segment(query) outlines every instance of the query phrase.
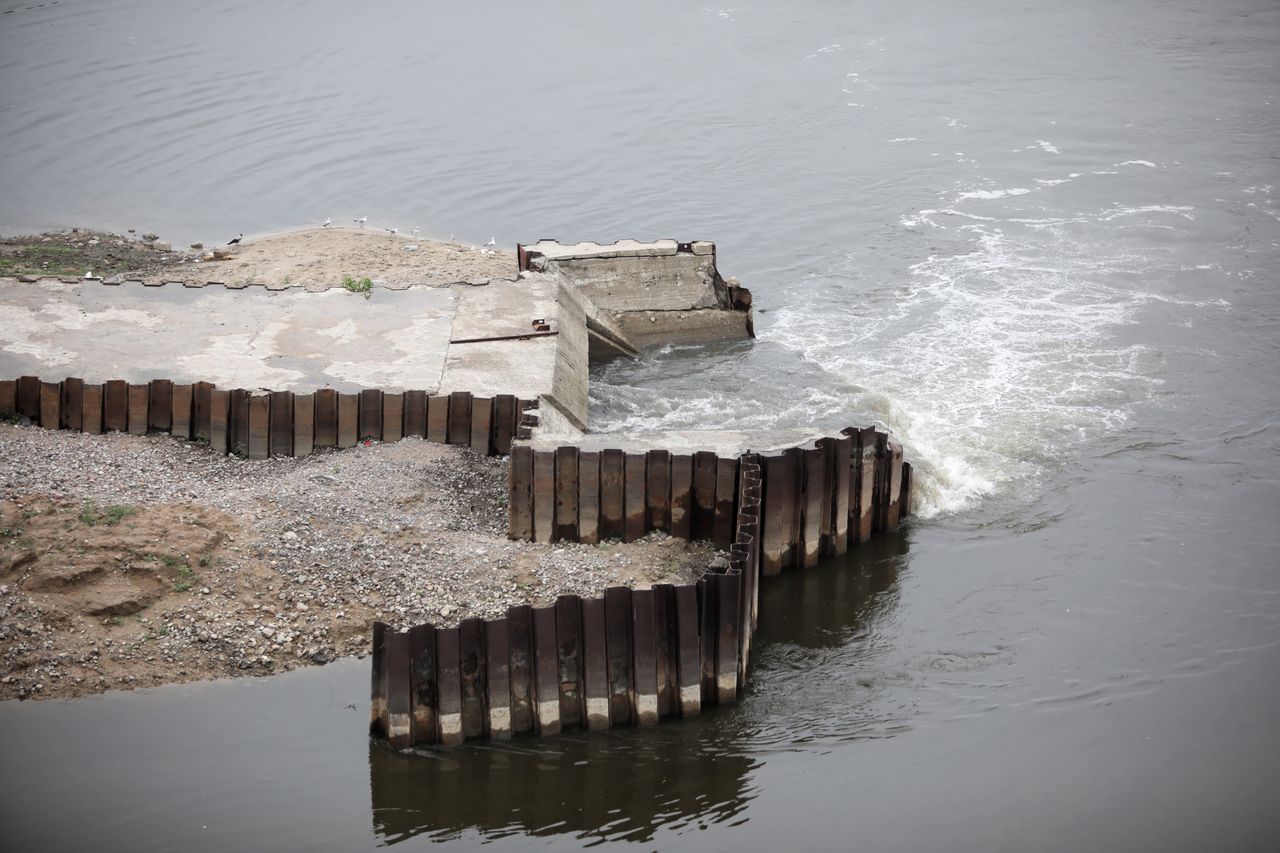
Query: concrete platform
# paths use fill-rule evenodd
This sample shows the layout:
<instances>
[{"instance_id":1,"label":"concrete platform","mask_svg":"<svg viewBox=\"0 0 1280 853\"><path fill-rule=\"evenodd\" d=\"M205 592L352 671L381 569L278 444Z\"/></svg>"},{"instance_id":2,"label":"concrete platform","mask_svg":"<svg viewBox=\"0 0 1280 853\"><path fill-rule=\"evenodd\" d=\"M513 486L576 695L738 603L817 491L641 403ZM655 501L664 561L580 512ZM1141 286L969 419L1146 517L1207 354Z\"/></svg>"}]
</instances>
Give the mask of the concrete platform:
<instances>
[{"instance_id":1,"label":"concrete platform","mask_svg":"<svg viewBox=\"0 0 1280 853\"><path fill-rule=\"evenodd\" d=\"M554 362L554 338L506 341L504 366L482 359L484 345L452 345L453 339L530 333L534 319L555 321L558 313L555 280L532 276L522 282L498 281L491 285L416 286L398 291L375 287L367 296L338 288L325 290L208 287L109 285L96 281L27 283L0 278L0 376L37 375L49 382L75 376L94 383L115 379L140 382L161 377L179 382L210 381L222 387L306 391L329 387L346 392L369 388L439 391L468 390L493 394L549 391Z\"/></svg>"},{"instance_id":2,"label":"concrete platform","mask_svg":"<svg viewBox=\"0 0 1280 853\"><path fill-rule=\"evenodd\" d=\"M240 246L247 277L234 283L0 279L0 379L35 376L48 383L74 377L95 384L120 379L135 385L162 378L181 384L205 381L224 389L310 392L327 388L341 392L422 390L432 394L466 391L484 399L504 395L540 400L541 434L573 437L587 432L589 359L627 356L650 344L743 338L752 335L749 291L719 277L713 243L619 241L613 245L540 243L517 249L518 274L475 282L474 274L497 269L496 253L425 242L407 254L404 241L395 237L312 229ZM366 294L314 283L334 280L341 269L384 269L389 263L408 275L461 276L452 283L376 284ZM759 445L758 440L722 437L700 442L698 449L725 449ZM675 437L668 434L653 446L668 446Z\"/></svg>"}]
</instances>

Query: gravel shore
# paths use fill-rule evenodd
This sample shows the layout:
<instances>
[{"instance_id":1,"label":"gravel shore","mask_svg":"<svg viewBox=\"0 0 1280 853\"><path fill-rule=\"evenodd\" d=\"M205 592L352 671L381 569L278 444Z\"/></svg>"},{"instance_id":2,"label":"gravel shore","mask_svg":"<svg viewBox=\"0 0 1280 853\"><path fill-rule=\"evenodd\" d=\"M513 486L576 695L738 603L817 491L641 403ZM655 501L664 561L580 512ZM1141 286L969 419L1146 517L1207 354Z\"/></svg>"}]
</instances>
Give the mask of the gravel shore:
<instances>
[{"instance_id":1,"label":"gravel shore","mask_svg":"<svg viewBox=\"0 0 1280 853\"><path fill-rule=\"evenodd\" d=\"M379 618L401 628L426 622L447 626L470 616L497 617L513 604L548 603L561 594L597 595L608 585L690 582L716 557L710 547L653 535L638 543L546 544L509 541L506 535L506 461L416 439L263 461L217 456L198 444L164 436L92 435L0 423L0 699L58 697L213 677L271 673L368 652L370 624Z\"/></svg>"}]
</instances>

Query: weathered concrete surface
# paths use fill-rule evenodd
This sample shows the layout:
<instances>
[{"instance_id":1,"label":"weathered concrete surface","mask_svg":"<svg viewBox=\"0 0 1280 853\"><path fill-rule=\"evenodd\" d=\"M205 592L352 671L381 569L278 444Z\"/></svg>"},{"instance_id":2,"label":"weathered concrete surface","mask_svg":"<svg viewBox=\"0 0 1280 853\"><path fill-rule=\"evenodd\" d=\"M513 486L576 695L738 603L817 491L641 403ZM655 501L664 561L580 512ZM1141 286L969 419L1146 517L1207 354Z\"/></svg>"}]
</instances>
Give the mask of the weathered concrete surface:
<instances>
[{"instance_id":1,"label":"weathered concrete surface","mask_svg":"<svg viewBox=\"0 0 1280 853\"><path fill-rule=\"evenodd\" d=\"M685 244L666 239L646 244L627 239L605 247L591 242L565 245L546 240L522 248L529 269L559 272L587 300L588 324L597 357L611 357L634 348L660 344L753 338L750 306L735 310L731 293L717 271L714 243L702 241Z\"/></svg>"},{"instance_id":2,"label":"weathered concrete surface","mask_svg":"<svg viewBox=\"0 0 1280 853\"><path fill-rule=\"evenodd\" d=\"M733 311L715 308L679 311L637 311L616 315L616 323L628 340L638 347L660 344L706 343L730 340L742 340L753 337L751 315L747 312Z\"/></svg>"},{"instance_id":3,"label":"weathered concrete surface","mask_svg":"<svg viewBox=\"0 0 1280 853\"><path fill-rule=\"evenodd\" d=\"M211 381L221 386L300 391L327 386L351 391L364 387L433 387L440 382L457 296L450 288L418 288L397 292L374 290L367 299L344 290L309 292L299 289L272 291L258 287L235 290L217 287L192 289L179 286L106 285L96 282L28 284L0 278L0 376L38 375L50 382L73 375L95 383L117 378L135 382L164 377L178 382Z\"/></svg>"},{"instance_id":4,"label":"weathered concrete surface","mask_svg":"<svg viewBox=\"0 0 1280 853\"><path fill-rule=\"evenodd\" d=\"M160 377L182 383L209 381L221 387L306 392L329 387L340 391L421 389L432 393L467 391L482 397L506 394L542 401L542 433L576 437L588 428L588 358L635 354L639 345L750 338L750 311L731 310L732 290L718 277L714 244L621 241L613 245L539 243L529 249L538 262L514 279L422 286L374 287L368 295L288 285L289 275L265 286L236 281L226 285L107 283L97 280L24 282L0 278L0 378L35 375L48 382L75 376L95 384L117 378L136 384ZM288 239L308 241L286 255L316 274L316 246L331 248L341 235L303 232ZM369 252L384 243L401 249L397 238L346 235Z\"/></svg>"}]
</instances>

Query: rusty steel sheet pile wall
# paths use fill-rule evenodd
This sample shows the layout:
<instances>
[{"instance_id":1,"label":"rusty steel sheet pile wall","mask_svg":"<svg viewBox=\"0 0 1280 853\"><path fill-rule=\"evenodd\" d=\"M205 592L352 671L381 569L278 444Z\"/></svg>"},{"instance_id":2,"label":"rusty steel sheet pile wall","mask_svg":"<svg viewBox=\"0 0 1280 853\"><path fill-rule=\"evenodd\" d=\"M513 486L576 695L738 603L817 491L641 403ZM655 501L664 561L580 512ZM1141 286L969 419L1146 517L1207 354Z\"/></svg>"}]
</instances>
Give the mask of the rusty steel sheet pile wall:
<instances>
[{"instance_id":1,"label":"rusty steel sheet pile wall","mask_svg":"<svg viewBox=\"0 0 1280 853\"><path fill-rule=\"evenodd\" d=\"M25 416L34 424L50 429L67 429L94 434L115 431L137 434L162 433L207 443L215 452L259 459L282 456L306 456L319 447L349 448L366 439L389 442L413 435L435 442L467 446L482 455L507 455L515 439L527 438L536 420L537 401L506 395L479 397L464 391L432 396L423 391L385 391L370 388L348 394L325 388L308 393L254 389L221 389L208 382L181 384L160 378L136 385L113 379L97 386L73 377L56 382L43 382L36 376L0 381L0 417Z\"/></svg>"},{"instance_id":2,"label":"rusty steel sheet pile wall","mask_svg":"<svg viewBox=\"0 0 1280 853\"><path fill-rule=\"evenodd\" d=\"M453 629L425 625L399 633L380 623L374 631L370 730L398 749L420 744L451 746L473 738L507 739L520 734L555 734L568 727L600 729L696 716L705 708L735 702L747 677L752 635L758 623L760 575L815 565L820 556L837 555L898 524L908 513L911 469L898 444L873 428L848 430L805 446L728 458L709 453L586 451L570 446L540 452L520 443L512 447L509 472L511 538L592 543L607 539L635 540L656 529L685 540L704 539L729 552L728 567L717 564L694 584L637 589L610 587L601 598L562 597L546 607L513 607L502 620L467 620ZM469 719L463 699L474 696Z\"/></svg>"},{"instance_id":3,"label":"rusty steel sheet pile wall","mask_svg":"<svg viewBox=\"0 0 1280 853\"><path fill-rule=\"evenodd\" d=\"M783 569L813 566L820 557L839 555L876 533L894 528L908 513L911 466L904 461L901 446L873 428L848 428L838 437L821 438L809 445L734 458L703 452L680 454L658 449L632 453L615 448L588 452L572 446L540 451L519 443L512 447L509 474L509 537L540 542L568 541L593 544L607 538L631 542L655 530L686 540L709 540L719 549L728 550L737 534L735 523L742 492L740 470L743 458L758 458L762 474L763 519L758 535L763 573L776 574Z\"/></svg>"},{"instance_id":4,"label":"rusty steel sheet pile wall","mask_svg":"<svg viewBox=\"0 0 1280 853\"><path fill-rule=\"evenodd\" d=\"M370 731L398 749L420 744L455 745L471 739L505 740L520 734L551 735L569 728L602 729L621 726L649 726L662 720L696 717L703 709L735 701L746 677L751 631L757 605L761 470L754 455L735 460L734 474L740 496L729 566L711 571L692 585L655 585L645 590L611 586L597 599L565 594L546 607L514 606L499 620L468 619L448 629L425 624L398 633L382 623L374 624Z\"/></svg>"}]
</instances>

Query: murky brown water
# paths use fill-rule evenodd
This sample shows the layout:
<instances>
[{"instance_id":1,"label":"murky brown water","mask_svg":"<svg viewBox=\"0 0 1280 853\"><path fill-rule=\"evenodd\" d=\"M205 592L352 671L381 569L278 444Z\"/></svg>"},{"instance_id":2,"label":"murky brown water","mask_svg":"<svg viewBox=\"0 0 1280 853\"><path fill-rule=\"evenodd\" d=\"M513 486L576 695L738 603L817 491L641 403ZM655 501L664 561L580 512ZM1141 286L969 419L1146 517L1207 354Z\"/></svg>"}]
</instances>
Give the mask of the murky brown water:
<instances>
[{"instance_id":1,"label":"murky brown water","mask_svg":"<svg viewBox=\"0 0 1280 853\"><path fill-rule=\"evenodd\" d=\"M1277 646L1280 642L1280 396L1274 374L1280 359L1280 118L1280 10L1268 0L1030 6L1000 2L613 8L568 4L440 11L413 4L163 4L140 1L22 8L0 17L0 221L5 229L81 223L157 230L179 242L357 216L474 241L676 236L715 238L725 274L738 274L757 296L756 345L662 351L597 371L593 418L605 428L880 423L902 438L916 469L921 511L904 534L850 560L768 583L750 690L738 706L687 725L410 756L393 755L365 740L367 664L355 661L267 680L188 686L67 703L0 705L0 820L14 849L363 849L386 844L574 848L599 840L668 849L1067 850L1254 850L1280 845Z\"/></svg>"}]
</instances>

